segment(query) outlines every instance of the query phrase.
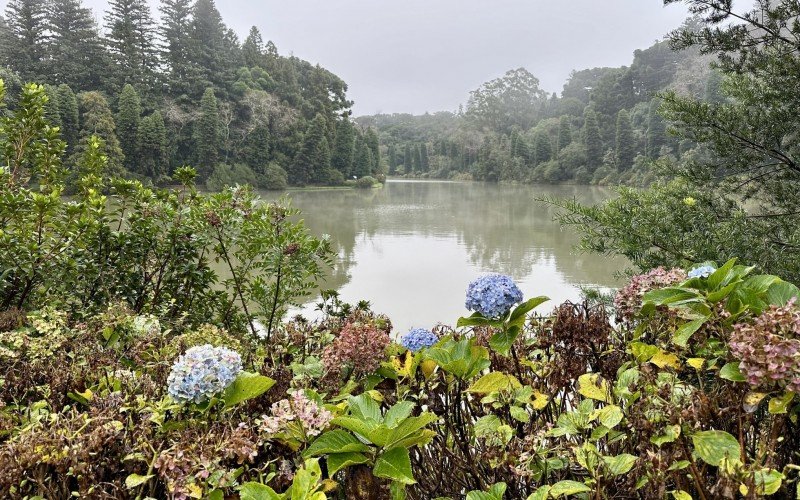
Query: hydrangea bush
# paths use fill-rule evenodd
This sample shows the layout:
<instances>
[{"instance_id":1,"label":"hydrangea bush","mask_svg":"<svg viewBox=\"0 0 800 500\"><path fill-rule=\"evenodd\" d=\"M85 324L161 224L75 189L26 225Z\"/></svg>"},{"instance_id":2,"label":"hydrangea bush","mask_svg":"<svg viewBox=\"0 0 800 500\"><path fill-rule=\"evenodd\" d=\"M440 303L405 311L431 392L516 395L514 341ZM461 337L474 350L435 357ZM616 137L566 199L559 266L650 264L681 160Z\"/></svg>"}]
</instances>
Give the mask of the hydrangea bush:
<instances>
[{"instance_id":1,"label":"hydrangea bush","mask_svg":"<svg viewBox=\"0 0 800 500\"><path fill-rule=\"evenodd\" d=\"M498 319L510 311L512 307L523 301L523 294L510 276L496 274L490 274L479 278L469 284L466 296L466 309L480 313L487 318Z\"/></svg>"},{"instance_id":2,"label":"hydrangea bush","mask_svg":"<svg viewBox=\"0 0 800 500\"><path fill-rule=\"evenodd\" d=\"M407 349L415 353L425 348L431 347L438 342L439 338L431 331L423 328L414 328L401 337L400 344Z\"/></svg>"},{"instance_id":3,"label":"hydrangea bush","mask_svg":"<svg viewBox=\"0 0 800 500\"><path fill-rule=\"evenodd\" d=\"M649 291L677 284L687 279L688 275L683 269L675 268L667 270L661 266L646 273L632 277L628 283L617 292L614 299L614 304L618 319L629 321L633 320L638 313L642 306L642 300L645 294Z\"/></svg>"},{"instance_id":4,"label":"hydrangea bush","mask_svg":"<svg viewBox=\"0 0 800 500\"><path fill-rule=\"evenodd\" d=\"M228 386L234 382L242 369L242 359L238 353L224 347L215 347L209 344L189 348L173 365L168 378L168 392L173 399L182 403L202 403L222 393Z\"/></svg>"}]
</instances>

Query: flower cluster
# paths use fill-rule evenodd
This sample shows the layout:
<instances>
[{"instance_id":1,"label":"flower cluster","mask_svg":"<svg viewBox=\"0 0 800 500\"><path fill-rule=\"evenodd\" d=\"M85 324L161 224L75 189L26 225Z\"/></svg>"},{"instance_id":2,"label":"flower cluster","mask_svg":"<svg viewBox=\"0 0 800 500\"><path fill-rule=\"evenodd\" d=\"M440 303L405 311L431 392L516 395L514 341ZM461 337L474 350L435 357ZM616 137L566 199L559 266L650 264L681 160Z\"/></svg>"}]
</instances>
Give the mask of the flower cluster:
<instances>
[{"instance_id":1,"label":"flower cluster","mask_svg":"<svg viewBox=\"0 0 800 500\"><path fill-rule=\"evenodd\" d=\"M301 391L296 391L291 395L291 399L285 399L272 404L272 417L262 416L261 430L267 434L274 435L284 430L290 422L299 422L307 436L317 436L328 426L333 417L332 413L311 400Z\"/></svg>"},{"instance_id":2,"label":"flower cluster","mask_svg":"<svg viewBox=\"0 0 800 500\"><path fill-rule=\"evenodd\" d=\"M478 312L486 318L497 319L504 315L516 304L523 300L523 294L514 282L511 277L497 274L493 274L480 277L468 285L466 300L466 309Z\"/></svg>"},{"instance_id":3,"label":"flower cluster","mask_svg":"<svg viewBox=\"0 0 800 500\"><path fill-rule=\"evenodd\" d=\"M385 358L385 350L391 341L388 334L384 331L371 324L350 323L346 325L331 345L326 348L323 354L323 362L326 368L330 372L340 371L344 365L352 366L354 375L359 376L374 372Z\"/></svg>"},{"instance_id":4,"label":"flower cluster","mask_svg":"<svg viewBox=\"0 0 800 500\"><path fill-rule=\"evenodd\" d=\"M693 269L688 272L688 278L707 278L717 270L714 267L709 265L705 265Z\"/></svg>"},{"instance_id":5,"label":"flower cluster","mask_svg":"<svg viewBox=\"0 0 800 500\"><path fill-rule=\"evenodd\" d=\"M669 270L660 267L641 275L634 276L627 285L618 291L614 299L614 305L616 309L617 317L620 320L631 321L639 312L642 306L642 297L649 291L677 284L687 279L687 275L684 270L676 268Z\"/></svg>"},{"instance_id":6,"label":"flower cluster","mask_svg":"<svg viewBox=\"0 0 800 500\"><path fill-rule=\"evenodd\" d=\"M201 403L222 392L234 381L242 369L242 361L240 355L234 351L223 347L217 347L207 344L188 349L173 365L168 380L168 391L171 397L177 401L184 403L188 402Z\"/></svg>"},{"instance_id":7,"label":"flower cluster","mask_svg":"<svg viewBox=\"0 0 800 500\"><path fill-rule=\"evenodd\" d=\"M753 324L737 324L730 343L731 353L740 361L740 369L750 385L767 390L784 388L795 393L800 392L800 313L794 299L784 307L772 306L758 317Z\"/></svg>"},{"instance_id":8,"label":"flower cluster","mask_svg":"<svg viewBox=\"0 0 800 500\"><path fill-rule=\"evenodd\" d=\"M402 346L413 352L417 352L424 348L430 347L440 340L435 334L428 330L421 328L414 328L402 337L400 342Z\"/></svg>"}]
</instances>

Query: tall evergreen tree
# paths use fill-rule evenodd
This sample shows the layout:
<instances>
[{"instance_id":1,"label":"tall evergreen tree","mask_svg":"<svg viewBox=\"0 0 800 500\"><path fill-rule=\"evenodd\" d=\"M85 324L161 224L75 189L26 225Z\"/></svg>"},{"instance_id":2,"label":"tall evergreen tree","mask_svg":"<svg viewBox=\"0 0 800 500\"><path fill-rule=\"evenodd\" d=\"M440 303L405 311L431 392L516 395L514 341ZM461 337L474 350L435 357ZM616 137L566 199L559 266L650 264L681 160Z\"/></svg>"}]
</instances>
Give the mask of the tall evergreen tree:
<instances>
[{"instance_id":1,"label":"tall evergreen tree","mask_svg":"<svg viewBox=\"0 0 800 500\"><path fill-rule=\"evenodd\" d=\"M388 147L389 174L392 175L396 173L396 169L398 165L397 160L397 153L395 143L391 143Z\"/></svg>"},{"instance_id":2,"label":"tall evergreen tree","mask_svg":"<svg viewBox=\"0 0 800 500\"><path fill-rule=\"evenodd\" d=\"M666 124L664 120L658 113L659 101L655 99L651 101L648 111L646 155L650 159L656 159L660 156L662 147L668 143L668 138L666 132Z\"/></svg>"},{"instance_id":3,"label":"tall evergreen tree","mask_svg":"<svg viewBox=\"0 0 800 500\"><path fill-rule=\"evenodd\" d=\"M46 15L46 3L40 0L10 0L6 6L5 13L5 20L6 28L4 36L0 40L3 46L4 58L0 60L0 64L12 66L22 79L28 81L41 81L46 73L42 63L46 53L45 36L47 28Z\"/></svg>"},{"instance_id":4,"label":"tall evergreen tree","mask_svg":"<svg viewBox=\"0 0 800 500\"><path fill-rule=\"evenodd\" d=\"M228 63L225 52L227 30L213 0L197 0L192 8L191 39L190 57L200 74L204 86L211 84L218 90L222 89L227 78ZM199 88L193 90L199 93Z\"/></svg>"},{"instance_id":5,"label":"tall evergreen tree","mask_svg":"<svg viewBox=\"0 0 800 500\"><path fill-rule=\"evenodd\" d=\"M331 157L326 135L327 126L325 118L322 114L317 114L308 127L304 136L302 146L294 160L292 168L288 171L290 184L304 185L316 180L315 172L321 172L330 169Z\"/></svg>"},{"instance_id":6,"label":"tall evergreen tree","mask_svg":"<svg viewBox=\"0 0 800 500\"><path fill-rule=\"evenodd\" d=\"M206 179L213 171L219 160L219 151L221 144L221 123L217 101L213 88L206 89L200 102L200 117L196 126L195 135L197 165L198 173L202 179Z\"/></svg>"},{"instance_id":7,"label":"tall evergreen tree","mask_svg":"<svg viewBox=\"0 0 800 500\"><path fill-rule=\"evenodd\" d=\"M155 180L167 175L168 171L167 164L167 143L166 128L162 117L160 111L155 111L154 113L143 118L138 131L138 155L139 159L138 168L139 173L150 177Z\"/></svg>"},{"instance_id":8,"label":"tall evergreen tree","mask_svg":"<svg viewBox=\"0 0 800 500\"><path fill-rule=\"evenodd\" d=\"M161 0L160 10L161 14L161 24L159 28L159 35L162 46L162 61L167 69L167 82L171 94L177 96L189 93L190 89L189 81L194 78L195 72L191 57L192 48L191 25L192 0Z\"/></svg>"},{"instance_id":9,"label":"tall evergreen tree","mask_svg":"<svg viewBox=\"0 0 800 500\"><path fill-rule=\"evenodd\" d=\"M416 173L421 172L423 168L422 163L422 158L421 149L418 143L414 148L413 155L414 155L413 162L413 171Z\"/></svg>"},{"instance_id":10,"label":"tall evergreen tree","mask_svg":"<svg viewBox=\"0 0 800 500\"><path fill-rule=\"evenodd\" d=\"M410 144L406 143L404 151L404 163L405 173L409 173L413 172L413 161L414 155Z\"/></svg>"},{"instance_id":11,"label":"tall evergreen tree","mask_svg":"<svg viewBox=\"0 0 800 500\"><path fill-rule=\"evenodd\" d=\"M430 165L429 157L426 143L422 143L420 147L420 164L422 171L426 172L429 171Z\"/></svg>"},{"instance_id":12,"label":"tall evergreen tree","mask_svg":"<svg viewBox=\"0 0 800 500\"><path fill-rule=\"evenodd\" d=\"M124 165L129 171L143 173L139 165L138 147L136 138L139 136L139 130L141 119L142 109L139 95L131 84L126 84L123 88L118 101L118 111L116 120L118 136L122 138L121 146L125 157L125 161Z\"/></svg>"},{"instance_id":13,"label":"tall evergreen tree","mask_svg":"<svg viewBox=\"0 0 800 500\"><path fill-rule=\"evenodd\" d=\"M108 62L107 55L102 45L97 26L94 20L91 10L83 6L81 0L51 0L49 4L49 29L52 35L49 39L48 50L50 57L49 71L51 80L61 83L65 83L76 89L103 89L107 76Z\"/></svg>"},{"instance_id":14,"label":"tall evergreen tree","mask_svg":"<svg viewBox=\"0 0 800 500\"><path fill-rule=\"evenodd\" d=\"M352 174L355 151L355 129L349 119L342 119L337 122L336 131L336 136L333 154L332 155L332 167L339 171L348 179Z\"/></svg>"},{"instance_id":15,"label":"tall evergreen tree","mask_svg":"<svg viewBox=\"0 0 800 500\"><path fill-rule=\"evenodd\" d=\"M258 124L247 137L243 153L245 162L257 173L265 173L267 166L271 160L270 143L270 132L267 124Z\"/></svg>"},{"instance_id":16,"label":"tall evergreen tree","mask_svg":"<svg viewBox=\"0 0 800 500\"><path fill-rule=\"evenodd\" d=\"M363 139L359 138L357 141L354 165L353 174L359 178L371 175L371 169L374 162L370 148Z\"/></svg>"},{"instance_id":17,"label":"tall evergreen tree","mask_svg":"<svg viewBox=\"0 0 800 500\"><path fill-rule=\"evenodd\" d=\"M70 87L65 84L60 84L57 89L59 111L59 115L62 126L62 137L66 144L66 148L67 155L71 155L77 145L79 137L79 109L77 97Z\"/></svg>"},{"instance_id":18,"label":"tall evergreen tree","mask_svg":"<svg viewBox=\"0 0 800 500\"><path fill-rule=\"evenodd\" d=\"M10 33L9 28L4 16L0 13L0 65L5 66L9 66L10 60L8 59L9 55L8 50L8 45L10 41Z\"/></svg>"},{"instance_id":19,"label":"tall evergreen tree","mask_svg":"<svg viewBox=\"0 0 800 500\"><path fill-rule=\"evenodd\" d=\"M557 149L559 153L562 150L572 142L572 134L570 120L570 116L564 115L560 118L559 127L558 140Z\"/></svg>"},{"instance_id":20,"label":"tall evergreen tree","mask_svg":"<svg viewBox=\"0 0 800 500\"><path fill-rule=\"evenodd\" d=\"M603 157L603 145L597 115L593 108L588 105L584 111L584 118L583 139L587 154L587 164L589 172L593 173L598 167L602 165Z\"/></svg>"},{"instance_id":21,"label":"tall evergreen tree","mask_svg":"<svg viewBox=\"0 0 800 500\"><path fill-rule=\"evenodd\" d=\"M265 67L266 65L264 50L264 44L262 36L257 27L253 26L250 31L242 46L242 55L244 62L247 67Z\"/></svg>"},{"instance_id":22,"label":"tall evergreen tree","mask_svg":"<svg viewBox=\"0 0 800 500\"><path fill-rule=\"evenodd\" d=\"M533 153L534 159L534 164L538 165L552 159L553 154L551 141L549 135L543 130L537 130L534 136L534 149Z\"/></svg>"},{"instance_id":23,"label":"tall evergreen tree","mask_svg":"<svg viewBox=\"0 0 800 500\"><path fill-rule=\"evenodd\" d=\"M381 159L379 138L375 129L370 127L365 134L365 140L370 150L373 162L371 168L371 173L379 172L381 168Z\"/></svg>"},{"instance_id":24,"label":"tall evergreen tree","mask_svg":"<svg viewBox=\"0 0 800 500\"><path fill-rule=\"evenodd\" d=\"M105 20L107 31L107 44L110 50L115 66L115 83L118 88L127 83L132 84L141 89L151 88L158 63L157 51L155 44L155 35L156 27L148 3L144 0L109 0L109 9L106 15Z\"/></svg>"},{"instance_id":25,"label":"tall evergreen tree","mask_svg":"<svg viewBox=\"0 0 800 500\"><path fill-rule=\"evenodd\" d=\"M621 172L632 167L634 158L636 153L635 149L635 145L630 116L628 112L623 109L618 112L616 121L615 150L615 158L617 167Z\"/></svg>"},{"instance_id":26,"label":"tall evergreen tree","mask_svg":"<svg viewBox=\"0 0 800 500\"><path fill-rule=\"evenodd\" d=\"M44 107L45 114L45 118L51 126L63 129L63 125L60 116L60 109L58 101L58 96L57 87L48 84L44 85L46 95L48 99Z\"/></svg>"},{"instance_id":27,"label":"tall evergreen tree","mask_svg":"<svg viewBox=\"0 0 800 500\"><path fill-rule=\"evenodd\" d=\"M86 148L88 139L95 134L102 139L104 144L103 153L108 157L107 172L110 176L120 175L123 171L124 156L116 132L116 126L110 106L102 93L95 91L81 93L78 97L81 114L81 128L79 136L79 142L75 150L73 161L77 161L82 155Z\"/></svg>"}]
</instances>

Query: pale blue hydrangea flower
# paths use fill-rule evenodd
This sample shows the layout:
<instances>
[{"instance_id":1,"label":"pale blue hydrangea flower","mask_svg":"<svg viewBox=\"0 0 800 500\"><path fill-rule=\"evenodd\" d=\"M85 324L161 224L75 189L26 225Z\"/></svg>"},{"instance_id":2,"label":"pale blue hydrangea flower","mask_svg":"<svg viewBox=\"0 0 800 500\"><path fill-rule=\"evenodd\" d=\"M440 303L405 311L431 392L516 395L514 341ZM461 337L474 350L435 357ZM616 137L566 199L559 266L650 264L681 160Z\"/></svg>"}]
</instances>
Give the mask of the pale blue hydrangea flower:
<instances>
[{"instance_id":1,"label":"pale blue hydrangea flower","mask_svg":"<svg viewBox=\"0 0 800 500\"><path fill-rule=\"evenodd\" d=\"M188 349L173 365L168 380L168 392L173 399L182 403L193 402L198 404L208 400L225 390L236 378L242 369L242 361L240 355L234 351L223 347L217 347L207 344Z\"/></svg>"},{"instance_id":2,"label":"pale blue hydrangea flower","mask_svg":"<svg viewBox=\"0 0 800 500\"><path fill-rule=\"evenodd\" d=\"M523 300L523 294L514 282L511 277L497 274L491 274L479 278L471 283L467 289L466 304L467 309L478 312L486 318L497 319L504 315L516 304Z\"/></svg>"},{"instance_id":3,"label":"pale blue hydrangea flower","mask_svg":"<svg viewBox=\"0 0 800 500\"><path fill-rule=\"evenodd\" d=\"M717 270L714 267L709 265L706 265L695 268L688 272L688 278L707 278Z\"/></svg>"},{"instance_id":4,"label":"pale blue hydrangea flower","mask_svg":"<svg viewBox=\"0 0 800 500\"><path fill-rule=\"evenodd\" d=\"M402 337L400 342L402 346L413 352L417 352L422 349L430 347L440 340L435 334L428 330L421 328L414 328Z\"/></svg>"}]
</instances>

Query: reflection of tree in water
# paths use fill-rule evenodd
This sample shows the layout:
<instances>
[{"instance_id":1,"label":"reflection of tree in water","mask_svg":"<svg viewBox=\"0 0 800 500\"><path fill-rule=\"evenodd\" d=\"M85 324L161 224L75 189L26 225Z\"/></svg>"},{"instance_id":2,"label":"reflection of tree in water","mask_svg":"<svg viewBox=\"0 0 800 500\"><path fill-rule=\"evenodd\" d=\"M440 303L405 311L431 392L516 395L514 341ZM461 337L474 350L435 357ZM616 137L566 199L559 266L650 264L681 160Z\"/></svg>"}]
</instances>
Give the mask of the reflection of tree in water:
<instances>
[{"instance_id":1,"label":"reflection of tree in water","mask_svg":"<svg viewBox=\"0 0 800 500\"><path fill-rule=\"evenodd\" d=\"M382 190L341 190L300 191L292 193L293 204L305 214L307 224L316 235L330 234L340 251L340 260L324 286L338 289L350 280L349 271L355 263L355 249L358 242L368 242L376 235L436 238L456 238L467 250L472 264L486 271L501 271L517 277L527 276L537 264L549 263L575 283L611 284L613 271L622 267L625 262L594 256L574 254L572 249L577 240L576 235L563 231L553 220L553 208L534 201L537 196L553 196L577 199L583 203L598 203L611 195L607 190L583 186L505 186L477 183L417 182L391 182Z\"/></svg>"}]
</instances>

